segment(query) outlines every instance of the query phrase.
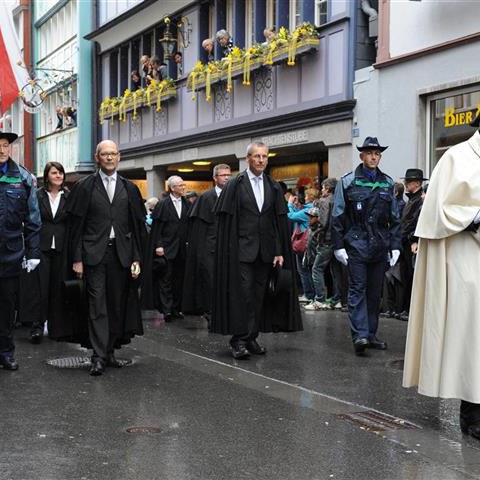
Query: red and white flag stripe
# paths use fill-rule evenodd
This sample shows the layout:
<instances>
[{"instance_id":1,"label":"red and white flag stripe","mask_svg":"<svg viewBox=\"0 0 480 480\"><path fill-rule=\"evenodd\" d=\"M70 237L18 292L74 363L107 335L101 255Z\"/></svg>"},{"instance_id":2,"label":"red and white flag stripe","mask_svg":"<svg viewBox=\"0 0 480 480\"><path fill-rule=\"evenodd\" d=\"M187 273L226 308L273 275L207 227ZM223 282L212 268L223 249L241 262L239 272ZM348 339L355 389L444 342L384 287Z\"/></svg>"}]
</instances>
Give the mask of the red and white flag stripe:
<instances>
[{"instance_id":1,"label":"red and white flag stripe","mask_svg":"<svg viewBox=\"0 0 480 480\"><path fill-rule=\"evenodd\" d=\"M2 112L5 112L17 98L20 90L28 81L29 77L26 69L18 65L17 62L21 61L23 65L23 60L19 41L14 27L12 15L12 3L4 0L0 0L0 89L1 99L0 108Z\"/></svg>"}]
</instances>

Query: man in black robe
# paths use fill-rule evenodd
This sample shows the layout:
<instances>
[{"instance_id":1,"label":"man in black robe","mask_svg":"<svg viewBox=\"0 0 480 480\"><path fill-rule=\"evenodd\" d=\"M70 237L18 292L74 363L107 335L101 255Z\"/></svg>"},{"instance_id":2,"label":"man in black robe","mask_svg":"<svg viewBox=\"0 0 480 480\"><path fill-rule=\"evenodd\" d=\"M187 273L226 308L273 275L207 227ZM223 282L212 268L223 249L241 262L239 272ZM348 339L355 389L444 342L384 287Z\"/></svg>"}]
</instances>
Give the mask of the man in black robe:
<instances>
[{"instance_id":1,"label":"man in black robe","mask_svg":"<svg viewBox=\"0 0 480 480\"><path fill-rule=\"evenodd\" d=\"M189 215L189 229L187 247L187 255L183 296L183 311L187 313L202 314L209 324L211 320L211 308L213 292L214 274L214 260L216 240L217 218L213 210L217 200L231 176L230 166L226 164L219 164L214 167L213 172L214 187L201 195L195 203Z\"/></svg>"},{"instance_id":2,"label":"man in black robe","mask_svg":"<svg viewBox=\"0 0 480 480\"><path fill-rule=\"evenodd\" d=\"M248 169L228 182L215 206L218 223L215 262L215 279L211 329L213 333L233 335L230 341L232 356L236 359L248 358L250 354L264 354L265 350L256 340L260 332L296 331L303 330L295 285L295 275L287 219L287 210L281 188L270 176L264 173L268 163L268 146L260 142L254 142L247 147ZM281 295L275 296L267 294L267 286L274 267L283 269L289 278L288 286Z\"/></svg>"},{"instance_id":3,"label":"man in black robe","mask_svg":"<svg viewBox=\"0 0 480 480\"><path fill-rule=\"evenodd\" d=\"M85 277L88 302L88 327L89 341L93 349L91 375L95 376L102 375L106 366L119 367L123 365L114 357L114 350L130 340L134 335L143 333L138 298L138 290L135 281L139 277L145 230L144 221L145 211L138 187L118 174L117 169L121 157L114 141L106 140L98 144L95 157L99 169L97 173L88 176L74 186L65 207L70 215L70 244L71 262L73 270L79 278Z\"/></svg>"}]
</instances>

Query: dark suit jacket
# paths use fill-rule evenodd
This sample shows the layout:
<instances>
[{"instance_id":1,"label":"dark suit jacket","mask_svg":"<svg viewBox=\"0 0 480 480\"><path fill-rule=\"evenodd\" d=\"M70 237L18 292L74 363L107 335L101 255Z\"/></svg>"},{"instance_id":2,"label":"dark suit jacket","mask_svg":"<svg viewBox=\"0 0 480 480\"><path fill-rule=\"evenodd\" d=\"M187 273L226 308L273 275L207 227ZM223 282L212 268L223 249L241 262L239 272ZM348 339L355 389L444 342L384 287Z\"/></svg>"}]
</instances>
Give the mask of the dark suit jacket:
<instances>
[{"instance_id":1,"label":"dark suit jacket","mask_svg":"<svg viewBox=\"0 0 480 480\"><path fill-rule=\"evenodd\" d=\"M238 176L243 178L239 179L239 208L238 212L239 258L240 262L254 262L260 254L260 256L263 262L270 263L275 256L282 255L282 250L278 228L277 220L277 216L274 209L274 196L269 183L264 178L263 182L264 190L264 201L261 212L258 209L250 179L247 173L243 172Z\"/></svg>"},{"instance_id":2,"label":"dark suit jacket","mask_svg":"<svg viewBox=\"0 0 480 480\"><path fill-rule=\"evenodd\" d=\"M140 247L136 241L132 216L130 212L129 199L125 183L128 182L117 174L117 179L113 201L111 204L100 176L97 172L94 174L93 187L90 194L89 205L85 215L80 219L81 223L79 227L80 241L74 247L74 261L82 261L87 265L97 265L101 261L105 254L109 240L111 225L114 229L117 255L122 266L127 269L133 261L140 261Z\"/></svg>"},{"instance_id":3,"label":"dark suit jacket","mask_svg":"<svg viewBox=\"0 0 480 480\"><path fill-rule=\"evenodd\" d=\"M179 218L174 205L169 194L169 196L159 201L152 214L153 221L151 234L153 239L153 249L160 247L164 248L164 254L167 260L172 260L179 255L185 256L186 252L187 230L188 224L189 202L182 196L182 206L181 217Z\"/></svg>"},{"instance_id":4,"label":"dark suit jacket","mask_svg":"<svg viewBox=\"0 0 480 480\"><path fill-rule=\"evenodd\" d=\"M37 195L42 222L42 227L40 231L40 247L41 251L48 251L51 249L52 241L52 237L55 236L55 247L58 252L63 251L66 231L66 222L67 218L65 206L69 192L65 191L60 197L59 205L55 217L53 216L47 191L43 188L39 188L37 191Z\"/></svg>"}]
</instances>

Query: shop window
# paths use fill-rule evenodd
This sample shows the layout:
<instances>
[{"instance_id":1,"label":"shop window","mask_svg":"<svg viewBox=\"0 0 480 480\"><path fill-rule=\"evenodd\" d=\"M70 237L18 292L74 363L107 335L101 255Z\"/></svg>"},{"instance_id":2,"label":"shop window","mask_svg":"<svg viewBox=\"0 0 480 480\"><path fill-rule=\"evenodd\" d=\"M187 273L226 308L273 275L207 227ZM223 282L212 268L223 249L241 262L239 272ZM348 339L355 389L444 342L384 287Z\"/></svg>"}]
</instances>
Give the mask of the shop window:
<instances>
[{"instance_id":1,"label":"shop window","mask_svg":"<svg viewBox=\"0 0 480 480\"><path fill-rule=\"evenodd\" d=\"M452 146L466 140L473 134L473 129L468 125L480 111L480 90L477 89L460 93L456 95L445 96L439 95L433 98L429 99L430 133L430 148L429 154L430 160L429 171L431 172L445 151Z\"/></svg>"}]
</instances>

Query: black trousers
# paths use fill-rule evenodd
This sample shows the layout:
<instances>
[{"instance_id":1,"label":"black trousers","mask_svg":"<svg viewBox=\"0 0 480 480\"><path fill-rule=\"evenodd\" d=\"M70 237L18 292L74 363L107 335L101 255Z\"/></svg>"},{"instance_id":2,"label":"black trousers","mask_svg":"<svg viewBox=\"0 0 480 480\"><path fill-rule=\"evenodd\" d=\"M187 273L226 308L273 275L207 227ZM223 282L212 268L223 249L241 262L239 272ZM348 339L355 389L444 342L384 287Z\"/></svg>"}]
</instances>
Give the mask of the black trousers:
<instances>
[{"instance_id":1,"label":"black trousers","mask_svg":"<svg viewBox=\"0 0 480 480\"><path fill-rule=\"evenodd\" d=\"M89 314L89 337L93 350L93 359L99 358L105 360L109 354L113 353L116 344L123 334L128 295L130 269L122 266L119 261L114 242L112 246L108 246L105 254L101 262L94 266L85 265L85 272Z\"/></svg>"},{"instance_id":2,"label":"black trousers","mask_svg":"<svg viewBox=\"0 0 480 480\"><path fill-rule=\"evenodd\" d=\"M47 252L41 252L41 261L38 267L38 271L40 287L41 312L41 316L34 321L32 327L32 333L38 332L42 334L45 321L48 319L50 333L54 333L56 324L58 326L62 319L62 299L61 295L62 289L62 254L54 249Z\"/></svg>"},{"instance_id":3,"label":"black trousers","mask_svg":"<svg viewBox=\"0 0 480 480\"><path fill-rule=\"evenodd\" d=\"M245 330L242 334L233 335L230 341L230 345L244 344L257 338L259 333L259 327L263 312L263 305L266 292L268 277L272 267L272 263L266 263L258 258L255 262L250 263L240 262L240 269L241 292L244 302L246 315L244 324Z\"/></svg>"},{"instance_id":4,"label":"black trousers","mask_svg":"<svg viewBox=\"0 0 480 480\"><path fill-rule=\"evenodd\" d=\"M19 287L19 276L12 277L0 278L0 355L5 357L13 355L15 348L13 336L15 319L15 312Z\"/></svg>"},{"instance_id":5,"label":"black trousers","mask_svg":"<svg viewBox=\"0 0 480 480\"><path fill-rule=\"evenodd\" d=\"M175 258L167 261L167 267L165 272L158 279L159 307L163 314L169 314L181 311L183 286L185 265L185 256L180 254Z\"/></svg>"}]
</instances>

